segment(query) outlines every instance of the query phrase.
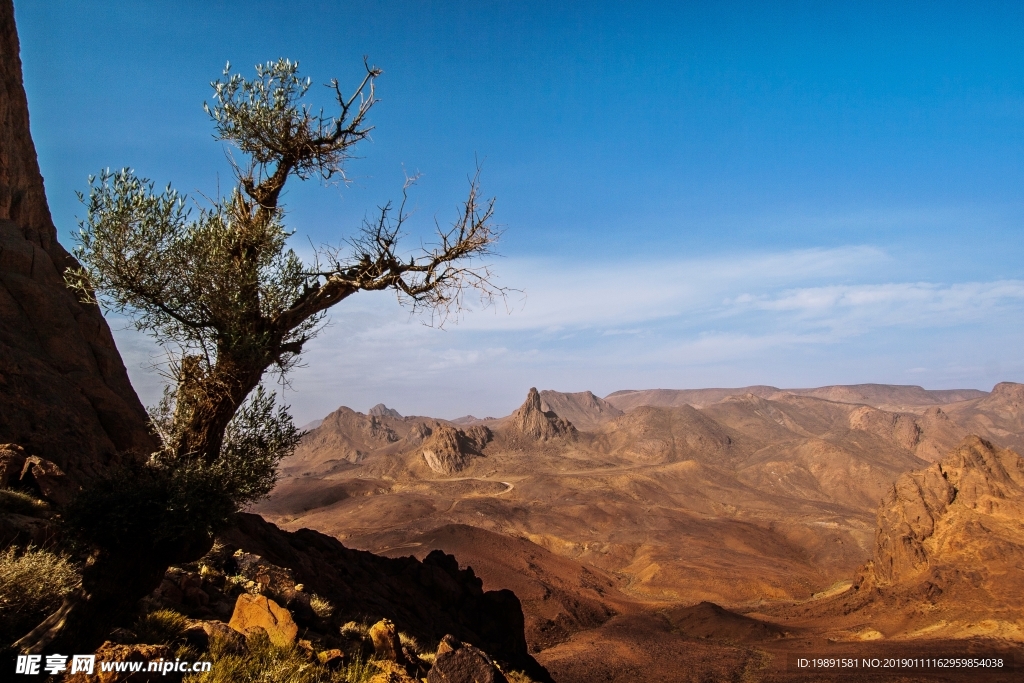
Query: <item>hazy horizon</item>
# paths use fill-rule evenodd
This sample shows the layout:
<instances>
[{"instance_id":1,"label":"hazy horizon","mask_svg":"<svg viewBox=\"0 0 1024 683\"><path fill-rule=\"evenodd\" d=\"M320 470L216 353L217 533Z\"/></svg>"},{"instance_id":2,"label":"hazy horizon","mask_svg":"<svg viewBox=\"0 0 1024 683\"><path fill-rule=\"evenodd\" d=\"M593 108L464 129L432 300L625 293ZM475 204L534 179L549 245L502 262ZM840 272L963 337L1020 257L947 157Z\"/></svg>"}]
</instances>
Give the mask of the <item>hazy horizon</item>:
<instances>
[{"instance_id":1,"label":"hazy horizon","mask_svg":"<svg viewBox=\"0 0 1024 683\"><path fill-rule=\"evenodd\" d=\"M348 89L361 77L362 55L383 68L372 136L350 165L351 186L290 185L285 201L297 251L342 238L379 204L399 194L404 173L424 173L412 194L411 245L451 218L479 158L485 195L497 197L497 221L506 230L494 264L503 284L518 290L499 311L472 311L443 331L425 327L384 294L359 294L331 311L332 326L310 344L285 396L301 424L343 405L363 411L380 401L404 414L502 416L518 405L530 386L603 395L622 389L766 385L790 387L875 383L989 390L998 381L1024 381L1024 261L1024 59L1024 9L1005 4L826 7L748 3L555 6L548 4L374 3L206 3L183 12L176 3L18 3L16 10L33 133L59 238L70 248L87 176L104 167L131 166L161 187L168 182L195 197L214 194L231 179L223 152L201 107L226 61L248 76L254 63L289 56L318 84L335 77ZM134 385L147 405L160 395L154 345L110 319ZM314 102L329 105L325 92L314 87Z\"/></svg>"}]
</instances>

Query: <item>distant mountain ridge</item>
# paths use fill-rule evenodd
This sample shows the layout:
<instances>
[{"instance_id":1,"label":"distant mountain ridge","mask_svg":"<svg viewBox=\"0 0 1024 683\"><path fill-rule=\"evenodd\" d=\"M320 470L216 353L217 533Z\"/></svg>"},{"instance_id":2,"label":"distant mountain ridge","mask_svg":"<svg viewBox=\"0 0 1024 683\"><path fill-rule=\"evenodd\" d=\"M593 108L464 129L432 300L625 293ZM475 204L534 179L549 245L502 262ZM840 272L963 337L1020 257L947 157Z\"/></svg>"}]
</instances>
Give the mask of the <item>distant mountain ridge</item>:
<instances>
[{"instance_id":1,"label":"distant mountain ridge","mask_svg":"<svg viewBox=\"0 0 1024 683\"><path fill-rule=\"evenodd\" d=\"M605 401L625 412L641 405L662 406L675 406L687 404L697 407L703 407L730 397L748 394L766 398L782 393L811 396L841 403L861 403L878 408L939 405L984 398L990 393L974 389L928 390L916 385L859 384L855 385L832 385L814 388L781 389L773 386L759 385L731 389L727 388L624 390L614 392L605 397Z\"/></svg>"}]
</instances>

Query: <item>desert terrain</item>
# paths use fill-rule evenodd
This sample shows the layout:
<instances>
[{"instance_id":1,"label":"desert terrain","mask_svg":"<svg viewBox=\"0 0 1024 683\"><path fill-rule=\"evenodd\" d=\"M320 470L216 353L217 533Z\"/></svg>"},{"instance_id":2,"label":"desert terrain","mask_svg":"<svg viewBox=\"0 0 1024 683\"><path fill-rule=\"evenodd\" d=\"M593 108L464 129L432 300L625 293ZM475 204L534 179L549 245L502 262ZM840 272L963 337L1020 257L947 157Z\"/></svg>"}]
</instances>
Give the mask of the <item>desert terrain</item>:
<instances>
[{"instance_id":1,"label":"desert terrain","mask_svg":"<svg viewBox=\"0 0 1024 683\"><path fill-rule=\"evenodd\" d=\"M1024 637L1024 461L1016 454L1024 445L1024 384L1000 383L991 392L880 385L841 386L788 390L764 386L729 389L621 391L606 396L530 390L524 403L508 417L453 420L403 415L380 404L364 415L342 406L313 425L293 457L283 463L281 481L257 512L286 529L310 528L335 536L348 546L397 557L443 549L477 572L488 588L511 588L523 602L530 649L558 681L822 679L794 667L799 656L964 656L966 652L1014 653L1020 662ZM856 673L862 679L894 680L892 672ZM902 672L906 680L937 680L927 672ZM1015 673L982 673L986 680L1013 680Z\"/></svg>"}]
</instances>

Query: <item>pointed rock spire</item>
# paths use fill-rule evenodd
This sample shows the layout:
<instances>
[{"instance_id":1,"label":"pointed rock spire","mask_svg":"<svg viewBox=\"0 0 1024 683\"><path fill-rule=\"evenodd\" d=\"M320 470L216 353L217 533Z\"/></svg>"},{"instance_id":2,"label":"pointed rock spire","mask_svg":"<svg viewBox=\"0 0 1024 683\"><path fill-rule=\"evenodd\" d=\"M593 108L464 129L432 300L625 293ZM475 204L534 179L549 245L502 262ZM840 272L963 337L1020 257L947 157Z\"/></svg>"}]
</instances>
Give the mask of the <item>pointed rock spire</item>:
<instances>
[{"instance_id":1,"label":"pointed rock spire","mask_svg":"<svg viewBox=\"0 0 1024 683\"><path fill-rule=\"evenodd\" d=\"M575 427L568 421L560 417L552 411L544 411L541 404L541 397L536 388L531 388L523 405L513 413L509 419L508 426L511 431L538 440L544 441L555 438L575 437L578 433Z\"/></svg>"}]
</instances>

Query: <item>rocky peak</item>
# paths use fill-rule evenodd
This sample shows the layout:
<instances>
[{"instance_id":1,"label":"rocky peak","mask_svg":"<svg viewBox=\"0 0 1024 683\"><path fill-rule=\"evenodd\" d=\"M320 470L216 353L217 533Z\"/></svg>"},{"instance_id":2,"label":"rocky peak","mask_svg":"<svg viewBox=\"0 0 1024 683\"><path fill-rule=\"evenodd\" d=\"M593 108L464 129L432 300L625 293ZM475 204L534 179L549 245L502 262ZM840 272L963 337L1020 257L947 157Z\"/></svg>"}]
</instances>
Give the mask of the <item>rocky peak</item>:
<instances>
[{"instance_id":1,"label":"rocky peak","mask_svg":"<svg viewBox=\"0 0 1024 683\"><path fill-rule=\"evenodd\" d=\"M379 403L371 408L368 412L368 416L381 417L389 417L397 419L402 419L403 417L398 411L387 407L384 403Z\"/></svg>"},{"instance_id":2,"label":"rocky peak","mask_svg":"<svg viewBox=\"0 0 1024 683\"><path fill-rule=\"evenodd\" d=\"M939 462L925 469L901 475L879 507L873 575L879 585L912 584L926 580L937 584L948 573L953 583L958 576L1015 573L1019 575L1024 564L1024 538L1020 537L1019 520L1024 514L1024 459L1011 450L999 448L984 439L971 435ZM1008 586L1016 582L1007 580L999 583ZM949 566L956 571L945 572Z\"/></svg>"},{"instance_id":3,"label":"rocky peak","mask_svg":"<svg viewBox=\"0 0 1024 683\"><path fill-rule=\"evenodd\" d=\"M524 404L511 415L508 421L507 426L510 431L516 434L543 441L558 438L574 438L578 433L576 428L568 421L559 417L555 412L543 410L541 398L536 388L531 388Z\"/></svg>"},{"instance_id":4,"label":"rocky peak","mask_svg":"<svg viewBox=\"0 0 1024 683\"><path fill-rule=\"evenodd\" d=\"M77 263L57 241L57 232L50 215L30 130L12 2L0 0L0 223L0 443L20 444L28 453L54 462L74 483L82 483L99 475L126 451L147 455L158 446L147 430L147 415L132 387L108 327L97 306L82 304L76 295L65 287L62 272Z\"/></svg>"}]
</instances>

